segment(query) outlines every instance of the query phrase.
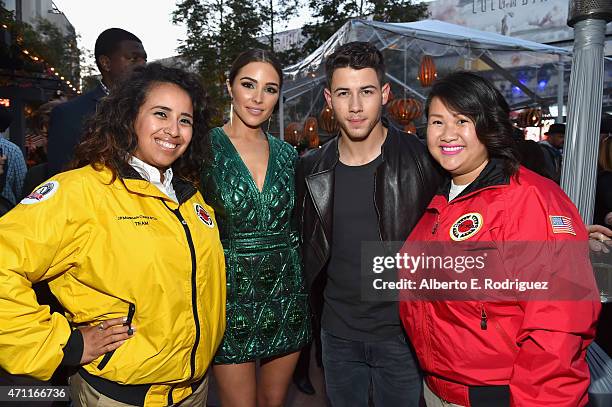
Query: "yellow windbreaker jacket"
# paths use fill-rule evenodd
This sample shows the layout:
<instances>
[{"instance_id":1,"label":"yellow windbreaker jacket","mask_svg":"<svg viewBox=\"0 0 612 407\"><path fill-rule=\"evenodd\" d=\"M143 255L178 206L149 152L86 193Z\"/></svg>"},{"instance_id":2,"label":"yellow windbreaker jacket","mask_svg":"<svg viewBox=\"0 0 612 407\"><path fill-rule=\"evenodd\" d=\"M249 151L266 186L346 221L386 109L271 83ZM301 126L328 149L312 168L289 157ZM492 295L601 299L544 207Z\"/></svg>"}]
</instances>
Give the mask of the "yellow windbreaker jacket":
<instances>
[{"instance_id":1,"label":"yellow windbreaker jacket","mask_svg":"<svg viewBox=\"0 0 612 407\"><path fill-rule=\"evenodd\" d=\"M131 307L137 332L113 353L103 356L83 367L87 374L116 383L129 385L156 384L146 388L145 405L165 405L179 402L192 392L192 384L202 379L222 338L225 327L225 268L223 251L212 209L192 185L177 179L172 181L180 204L173 202L149 182L142 179L136 172L124 174L109 185L111 174L107 168L99 171L89 166L57 175L44 183L0 220L0 366L11 373L30 375L44 380L50 378L62 360L63 352L74 326L96 324L107 319L128 316ZM32 283L48 278L51 290L66 310L66 315L50 314L48 306L40 306L31 287Z\"/></svg>"}]
</instances>

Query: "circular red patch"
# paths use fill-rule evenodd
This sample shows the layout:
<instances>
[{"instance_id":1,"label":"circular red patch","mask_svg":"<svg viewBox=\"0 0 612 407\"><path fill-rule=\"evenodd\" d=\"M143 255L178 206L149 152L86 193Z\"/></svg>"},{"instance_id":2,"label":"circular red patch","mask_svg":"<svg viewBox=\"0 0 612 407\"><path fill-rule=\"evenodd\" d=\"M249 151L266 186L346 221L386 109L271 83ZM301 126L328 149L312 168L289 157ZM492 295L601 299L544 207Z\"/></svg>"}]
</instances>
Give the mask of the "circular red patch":
<instances>
[{"instance_id":1,"label":"circular red patch","mask_svg":"<svg viewBox=\"0 0 612 407\"><path fill-rule=\"evenodd\" d=\"M210 223L210 217L206 211L202 208L198 208L198 213L199 215L202 219L203 220L208 223L209 221Z\"/></svg>"},{"instance_id":2,"label":"circular red patch","mask_svg":"<svg viewBox=\"0 0 612 407\"><path fill-rule=\"evenodd\" d=\"M458 230L460 233L464 233L468 231L473 228L474 228L474 222L470 219L468 219L464 221L459 225L458 226Z\"/></svg>"},{"instance_id":3,"label":"circular red patch","mask_svg":"<svg viewBox=\"0 0 612 407\"><path fill-rule=\"evenodd\" d=\"M199 219L206 225L212 228L214 225L213 221L211 217L204 207L201 205L196 203L194 206L195 212Z\"/></svg>"}]
</instances>

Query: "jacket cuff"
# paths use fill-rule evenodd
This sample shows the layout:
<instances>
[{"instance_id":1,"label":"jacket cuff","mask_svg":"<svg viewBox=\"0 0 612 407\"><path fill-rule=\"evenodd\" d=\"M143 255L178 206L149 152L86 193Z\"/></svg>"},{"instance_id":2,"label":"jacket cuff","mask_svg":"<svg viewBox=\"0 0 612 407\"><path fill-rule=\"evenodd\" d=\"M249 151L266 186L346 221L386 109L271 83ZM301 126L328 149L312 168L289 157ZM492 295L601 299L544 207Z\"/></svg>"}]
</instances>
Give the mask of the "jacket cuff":
<instances>
[{"instance_id":1,"label":"jacket cuff","mask_svg":"<svg viewBox=\"0 0 612 407\"><path fill-rule=\"evenodd\" d=\"M79 366L82 356L84 348L83 336L79 329L74 329L71 334L68 340L66 345L63 349L64 355L60 365L69 366Z\"/></svg>"}]
</instances>

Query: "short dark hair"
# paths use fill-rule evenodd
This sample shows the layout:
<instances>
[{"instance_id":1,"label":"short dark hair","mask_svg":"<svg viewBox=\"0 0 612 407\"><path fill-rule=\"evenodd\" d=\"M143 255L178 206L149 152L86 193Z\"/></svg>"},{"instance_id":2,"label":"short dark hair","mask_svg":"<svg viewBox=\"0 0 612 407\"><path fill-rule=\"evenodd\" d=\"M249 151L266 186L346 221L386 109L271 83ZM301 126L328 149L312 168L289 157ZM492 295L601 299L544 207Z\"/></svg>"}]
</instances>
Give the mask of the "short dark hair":
<instances>
[{"instance_id":1,"label":"short dark hair","mask_svg":"<svg viewBox=\"0 0 612 407\"><path fill-rule=\"evenodd\" d=\"M241 68L253 62L260 62L269 63L275 70L279 77L279 86L282 87L283 81L283 74L281 65L274 53L268 50L253 48L239 54L233 62L229 72L228 78L231 86Z\"/></svg>"},{"instance_id":2,"label":"short dark hair","mask_svg":"<svg viewBox=\"0 0 612 407\"><path fill-rule=\"evenodd\" d=\"M328 88L331 87L331 82L333 74L336 69L349 67L356 70L367 68L371 68L375 70L381 87L384 82L385 70L385 65L383 55L375 46L368 42L356 42L347 43L341 46L332 54L328 56L325 62L325 70Z\"/></svg>"},{"instance_id":3,"label":"short dark hair","mask_svg":"<svg viewBox=\"0 0 612 407\"><path fill-rule=\"evenodd\" d=\"M113 180L120 174L120 169L129 167L128 158L135 150L138 144L138 138L134 128L134 124L140 109L144 103L151 87L161 83L173 83L187 92L191 99L193 107L193 130L191 142L184 153L172 165L175 176L196 183L199 179L199 173L201 165L210 161L212 156L209 134L211 116L209 98L198 77L181 69L165 67L158 63L151 63L145 66L138 67L116 87L113 93L102 99L98 105L95 115L88 120L83 140L77 147L72 167L77 168L92 164L95 168L107 167L113 172Z\"/></svg>"},{"instance_id":4,"label":"short dark hair","mask_svg":"<svg viewBox=\"0 0 612 407\"><path fill-rule=\"evenodd\" d=\"M425 112L428 116L432 99L437 96L449 110L469 117L474 122L477 136L480 142L484 144L490 158L500 158L504 160L504 172L509 176L515 175L519 167L518 153L516 143L513 137L513 127L509 117L510 108L502 95L488 80L469 72L455 72L435 81L427 98Z\"/></svg>"},{"instance_id":5,"label":"short dark hair","mask_svg":"<svg viewBox=\"0 0 612 407\"><path fill-rule=\"evenodd\" d=\"M94 53L96 64L100 70L100 66L98 60L101 55L109 56L116 52L121 41L134 41L139 43L143 43L137 36L127 31L120 28L109 28L102 32L97 38L95 44Z\"/></svg>"},{"instance_id":6,"label":"short dark hair","mask_svg":"<svg viewBox=\"0 0 612 407\"><path fill-rule=\"evenodd\" d=\"M552 134L565 134L566 130L566 125L561 123L553 123L545 134L547 135Z\"/></svg>"}]
</instances>

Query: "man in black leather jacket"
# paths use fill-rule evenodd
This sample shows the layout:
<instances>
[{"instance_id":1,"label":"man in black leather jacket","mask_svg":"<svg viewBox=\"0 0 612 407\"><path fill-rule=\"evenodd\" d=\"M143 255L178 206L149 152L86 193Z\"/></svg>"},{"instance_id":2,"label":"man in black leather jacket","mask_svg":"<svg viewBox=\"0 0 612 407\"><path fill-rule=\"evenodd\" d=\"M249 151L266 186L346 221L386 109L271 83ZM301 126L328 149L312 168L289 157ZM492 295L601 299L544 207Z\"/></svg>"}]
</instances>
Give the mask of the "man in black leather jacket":
<instances>
[{"instance_id":1,"label":"man in black leather jacket","mask_svg":"<svg viewBox=\"0 0 612 407\"><path fill-rule=\"evenodd\" d=\"M418 221L437 189L441 179L438 168L418 139L389 126L381 116L389 94L389 84L384 82L384 63L382 55L373 45L363 42L353 42L342 46L326 60L327 87L324 94L340 127L340 135L319 149L310 152L300 159L296 171L297 199L296 208L301 230L304 270L316 327L321 329L321 344L327 394L333 406L368 406L369 387L375 406L418 406L421 393L421 378L417 364L400 324L396 302L363 298L360 286L361 242L404 241Z\"/></svg>"}]
</instances>

